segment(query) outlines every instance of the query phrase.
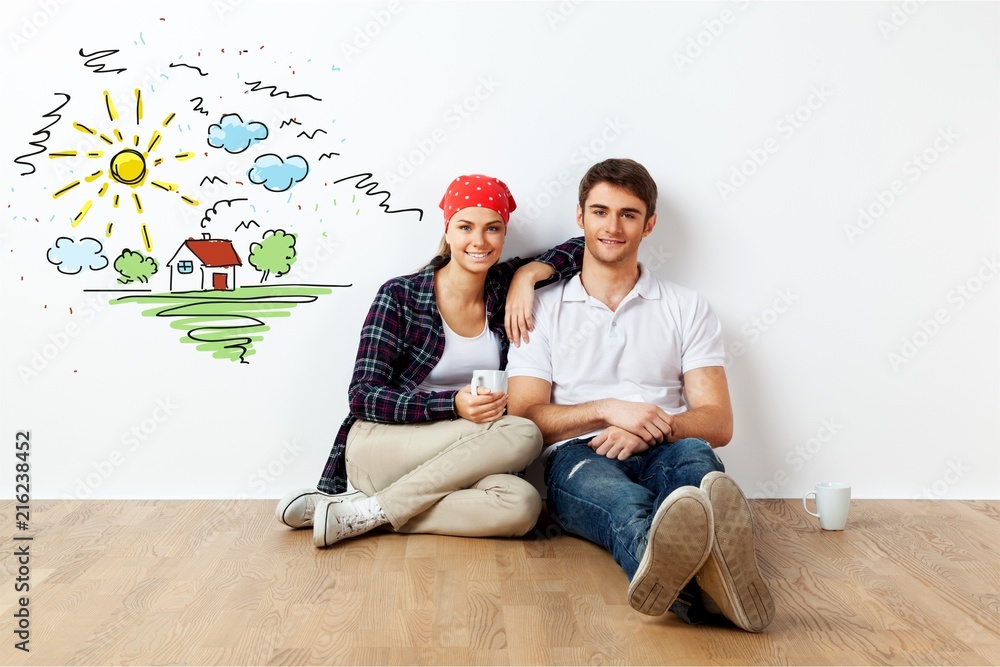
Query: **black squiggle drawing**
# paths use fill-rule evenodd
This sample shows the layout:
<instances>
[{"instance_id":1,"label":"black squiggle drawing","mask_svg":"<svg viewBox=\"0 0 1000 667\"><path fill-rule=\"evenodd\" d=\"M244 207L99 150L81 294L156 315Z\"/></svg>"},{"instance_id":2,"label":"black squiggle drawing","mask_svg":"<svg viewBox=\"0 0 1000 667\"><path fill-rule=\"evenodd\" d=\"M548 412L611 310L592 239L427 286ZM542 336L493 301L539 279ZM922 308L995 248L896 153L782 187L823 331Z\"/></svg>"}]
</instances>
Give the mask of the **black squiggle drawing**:
<instances>
[{"instance_id":1,"label":"black squiggle drawing","mask_svg":"<svg viewBox=\"0 0 1000 667\"><path fill-rule=\"evenodd\" d=\"M21 155L14 159L15 163L30 168L30 171L25 171L20 174L21 176L28 175L35 173L36 168L33 163L25 161L24 159L45 152L45 142L50 138L50 133L48 130L60 121L61 117L57 112L65 106L71 99L70 95L63 93L53 93L56 95L61 95L66 99L55 108L42 116L43 119L48 118L54 118L54 120L46 126L33 133L32 137L38 137L33 141L29 142L29 146L33 146L37 149L33 152Z\"/></svg>"},{"instance_id":2,"label":"black squiggle drawing","mask_svg":"<svg viewBox=\"0 0 1000 667\"><path fill-rule=\"evenodd\" d=\"M197 71L199 75L203 77L209 75L204 72L198 67L183 63L170 63L168 66L169 68L182 67L188 68Z\"/></svg>"},{"instance_id":3,"label":"black squiggle drawing","mask_svg":"<svg viewBox=\"0 0 1000 667\"><path fill-rule=\"evenodd\" d=\"M293 118L286 121L282 121L279 127L279 129L284 127L287 125L295 124L296 125L302 125L298 121Z\"/></svg>"},{"instance_id":4,"label":"black squiggle drawing","mask_svg":"<svg viewBox=\"0 0 1000 667\"><path fill-rule=\"evenodd\" d=\"M251 220L242 222L234 229L234 233L238 231L243 228L250 229L251 225L255 226L259 228L261 226L256 221L251 219Z\"/></svg>"},{"instance_id":5,"label":"black squiggle drawing","mask_svg":"<svg viewBox=\"0 0 1000 667\"><path fill-rule=\"evenodd\" d=\"M95 62L120 52L118 49L99 50L89 54L84 53L82 47L79 51L79 55L84 58L88 58L85 63L85 66L93 69L94 73L121 73L127 71L126 68L106 69L103 63Z\"/></svg>"},{"instance_id":6,"label":"black squiggle drawing","mask_svg":"<svg viewBox=\"0 0 1000 667\"><path fill-rule=\"evenodd\" d=\"M333 151L330 152L321 154L317 160L318 161L323 159L324 158L329 158L332 156L340 156L340 153L332 152Z\"/></svg>"},{"instance_id":7,"label":"black squiggle drawing","mask_svg":"<svg viewBox=\"0 0 1000 667\"><path fill-rule=\"evenodd\" d=\"M234 202L243 201L248 201L248 198L236 198L234 199L216 201L213 206L206 210L200 224L201 228L205 228L207 222L211 222L211 214L218 213L217 208L219 204L227 204L230 208Z\"/></svg>"},{"instance_id":8,"label":"black squiggle drawing","mask_svg":"<svg viewBox=\"0 0 1000 667\"><path fill-rule=\"evenodd\" d=\"M221 183L225 185L229 184L221 178L216 176L211 177L205 176L199 184L199 186L207 184L217 183Z\"/></svg>"},{"instance_id":9,"label":"black squiggle drawing","mask_svg":"<svg viewBox=\"0 0 1000 667\"><path fill-rule=\"evenodd\" d=\"M202 107L203 97L194 97L196 98L191 98L190 102L195 102L194 111L202 113L204 115L208 116L209 112Z\"/></svg>"},{"instance_id":10,"label":"black squiggle drawing","mask_svg":"<svg viewBox=\"0 0 1000 667\"><path fill-rule=\"evenodd\" d=\"M305 137L310 140L314 138L318 133L322 132L323 134L327 134L326 130L320 129L316 129L311 135L304 131L299 133L296 137Z\"/></svg>"},{"instance_id":11,"label":"black squiggle drawing","mask_svg":"<svg viewBox=\"0 0 1000 667\"><path fill-rule=\"evenodd\" d=\"M395 214L393 213L416 212L419 214L418 220L422 220L423 210L418 208L412 208L396 210L389 210L387 203L391 195L388 191L383 190L379 191L375 189L379 187L379 182L373 181L373 173L361 173L335 180L335 184L352 179L356 178L360 179L355 186L356 189L365 190L366 195L370 196L385 195L379 205L386 213Z\"/></svg>"},{"instance_id":12,"label":"black squiggle drawing","mask_svg":"<svg viewBox=\"0 0 1000 667\"><path fill-rule=\"evenodd\" d=\"M286 91L278 91L275 85L261 86L261 81L257 81L255 82L245 82L245 85L251 86L251 92L272 90L269 94L272 97L284 96L289 99L305 97L318 101L322 101L321 99L310 94L291 94Z\"/></svg>"}]
</instances>

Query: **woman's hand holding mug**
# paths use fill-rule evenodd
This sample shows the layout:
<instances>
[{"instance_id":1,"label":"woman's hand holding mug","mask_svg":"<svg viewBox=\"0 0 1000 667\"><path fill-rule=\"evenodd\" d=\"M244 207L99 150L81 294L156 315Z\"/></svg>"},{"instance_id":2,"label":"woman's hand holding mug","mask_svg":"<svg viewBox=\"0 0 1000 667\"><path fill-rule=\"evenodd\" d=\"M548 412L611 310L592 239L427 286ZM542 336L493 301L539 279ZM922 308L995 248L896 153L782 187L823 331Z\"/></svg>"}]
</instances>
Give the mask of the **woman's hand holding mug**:
<instances>
[{"instance_id":1,"label":"woman's hand holding mug","mask_svg":"<svg viewBox=\"0 0 1000 667\"><path fill-rule=\"evenodd\" d=\"M460 390L455 397L455 408L460 417L476 423L487 423L498 419L503 416L507 403L506 387L507 383L507 373L503 371L475 371L471 383Z\"/></svg>"}]
</instances>

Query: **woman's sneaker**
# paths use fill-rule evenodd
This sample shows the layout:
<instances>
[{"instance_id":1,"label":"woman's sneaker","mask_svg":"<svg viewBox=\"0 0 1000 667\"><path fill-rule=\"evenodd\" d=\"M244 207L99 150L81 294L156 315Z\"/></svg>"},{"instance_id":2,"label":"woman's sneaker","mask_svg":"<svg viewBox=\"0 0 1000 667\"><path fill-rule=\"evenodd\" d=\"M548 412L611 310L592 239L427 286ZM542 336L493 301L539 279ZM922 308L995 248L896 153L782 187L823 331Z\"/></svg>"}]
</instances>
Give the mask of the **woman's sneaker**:
<instances>
[{"instance_id":1,"label":"woman's sneaker","mask_svg":"<svg viewBox=\"0 0 1000 667\"><path fill-rule=\"evenodd\" d=\"M320 548L329 546L341 540L363 534L379 526L390 522L375 497L367 497L362 494L357 497L340 502L322 499L316 504L313 532L314 545Z\"/></svg>"},{"instance_id":2,"label":"woman's sneaker","mask_svg":"<svg viewBox=\"0 0 1000 667\"><path fill-rule=\"evenodd\" d=\"M278 521L292 528L302 528L312 526L316 505L319 500L328 500L332 502L342 502L346 500L366 497L359 491L350 492L341 494L326 494L315 489L309 488L292 492L283 497L276 506L275 514Z\"/></svg>"}]
</instances>

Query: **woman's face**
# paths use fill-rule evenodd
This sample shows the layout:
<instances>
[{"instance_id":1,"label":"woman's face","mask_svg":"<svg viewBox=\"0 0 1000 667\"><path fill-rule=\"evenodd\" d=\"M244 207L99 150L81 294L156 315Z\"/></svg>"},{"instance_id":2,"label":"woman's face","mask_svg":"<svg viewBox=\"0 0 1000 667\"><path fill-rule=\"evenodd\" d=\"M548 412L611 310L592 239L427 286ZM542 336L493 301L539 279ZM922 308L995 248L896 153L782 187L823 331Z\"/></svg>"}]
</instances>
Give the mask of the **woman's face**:
<instances>
[{"instance_id":1,"label":"woman's face","mask_svg":"<svg viewBox=\"0 0 1000 667\"><path fill-rule=\"evenodd\" d=\"M506 225L497 211L483 207L469 207L457 211L449 221L446 237L451 248L451 258L463 268L474 273L484 272L500 259L505 239Z\"/></svg>"}]
</instances>

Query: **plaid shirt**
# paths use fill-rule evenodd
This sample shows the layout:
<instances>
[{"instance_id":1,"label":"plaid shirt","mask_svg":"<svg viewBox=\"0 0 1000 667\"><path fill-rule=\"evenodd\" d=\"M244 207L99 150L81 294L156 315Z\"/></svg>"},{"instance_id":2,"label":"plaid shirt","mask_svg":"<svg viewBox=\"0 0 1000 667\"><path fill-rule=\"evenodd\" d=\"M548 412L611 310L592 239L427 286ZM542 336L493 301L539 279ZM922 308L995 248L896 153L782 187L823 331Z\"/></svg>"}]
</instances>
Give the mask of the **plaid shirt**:
<instances>
[{"instance_id":1,"label":"plaid shirt","mask_svg":"<svg viewBox=\"0 0 1000 667\"><path fill-rule=\"evenodd\" d=\"M444 331L434 294L434 271L449 260L436 258L435 262L420 272L391 279L380 288L362 328L355 368L348 393L350 413L341 426L317 488L324 493L343 493L347 487L345 452L348 433L357 419L380 423L405 424L458 418L454 405L455 391L425 392L416 390L441 359L445 345ZM501 339L500 369L506 367L509 344L504 327L504 309L509 283L517 269L532 260L516 258L490 267L484 284L488 327ZM550 264L557 273L544 284L574 276L581 269L584 244L582 237L576 237L542 254L535 260Z\"/></svg>"}]
</instances>

